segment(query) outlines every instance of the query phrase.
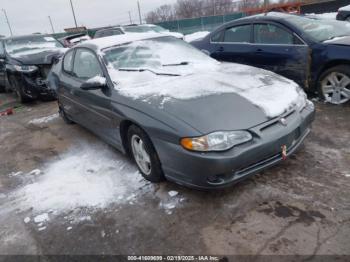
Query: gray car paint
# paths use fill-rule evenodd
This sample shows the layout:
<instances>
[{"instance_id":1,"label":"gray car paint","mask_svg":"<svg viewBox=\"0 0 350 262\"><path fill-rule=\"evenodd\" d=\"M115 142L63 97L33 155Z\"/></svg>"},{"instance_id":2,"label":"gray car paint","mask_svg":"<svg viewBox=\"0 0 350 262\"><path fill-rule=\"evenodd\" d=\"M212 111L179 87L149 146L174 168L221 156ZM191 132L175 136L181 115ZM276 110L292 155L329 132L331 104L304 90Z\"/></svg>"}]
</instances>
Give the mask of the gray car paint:
<instances>
[{"instance_id":1,"label":"gray car paint","mask_svg":"<svg viewBox=\"0 0 350 262\"><path fill-rule=\"evenodd\" d=\"M84 82L62 71L62 61L55 65L49 77L50 86L57 90L59 105L63 107L71 119L87 128L123 152L126 152L121 137L120 126L123 121L129 121L143 128L151 139L157 151L167 178L178 183L198 188L217 188L229 186L244 178L281 161L281 145L287 145L290 149L289 154L293 153L300 145L310 131L310 126L314 118L314 108L311 103L301 113L293 110L284 114L288 121L288 126L279 123L279 118L269 119L263 111L242 97L234 94L215 95L183 101L178 100L166 104L163 109L159 108L160 100L148 103L120 95L109 77L108 72L101 57L97 55L107 81L107 86L99 90L85 91L80 88ZM238 130L245 129L250 131L254 137L253 141L224 152L200 153L187 151L180 146L180 139L184 137L194 137L220 130ZM260 166L251 171L237 177L235 171L255 164L271 156L277 156L274 160ZM218 174L228 178L216 184L208 183L208 178ZM83 44L75 48L87 48L97 54L95 47L89 44ZM260 132L266 125L268 132ZM271 73L271 77L281 78Z\"/></svg>"}]
</instances>

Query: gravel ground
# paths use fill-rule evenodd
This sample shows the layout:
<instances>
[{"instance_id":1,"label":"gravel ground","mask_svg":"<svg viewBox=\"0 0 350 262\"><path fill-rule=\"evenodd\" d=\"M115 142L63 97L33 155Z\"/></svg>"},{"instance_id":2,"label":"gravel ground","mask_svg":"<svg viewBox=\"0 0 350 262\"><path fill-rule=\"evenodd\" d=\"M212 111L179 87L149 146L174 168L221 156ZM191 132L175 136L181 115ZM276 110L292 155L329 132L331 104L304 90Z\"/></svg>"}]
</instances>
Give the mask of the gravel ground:
<instances>
[{"instance_id":1,"label":"gravel ground","mask_svg":"<svg viewBox=\"0 0 350 262\"><path fill-rule=\"evenodd\" d=\"M21 254L102 254L106 255L121 254L188 254L243 255L248 254L303 255L310 260L317 255L350 255L350 105L335 107L316 102L317 116L312 132L299 152L278 166L225 190L205 192L188 189L169 182L154 185L144 181L133 164L121 154L102 142L88 131L76 125L66 125L58 116L56 102L37 102L15 108L15 115L0 117L0 255ZM9 94L0 94L0 109L16 104Z\"/></svg>"}]
</instances>

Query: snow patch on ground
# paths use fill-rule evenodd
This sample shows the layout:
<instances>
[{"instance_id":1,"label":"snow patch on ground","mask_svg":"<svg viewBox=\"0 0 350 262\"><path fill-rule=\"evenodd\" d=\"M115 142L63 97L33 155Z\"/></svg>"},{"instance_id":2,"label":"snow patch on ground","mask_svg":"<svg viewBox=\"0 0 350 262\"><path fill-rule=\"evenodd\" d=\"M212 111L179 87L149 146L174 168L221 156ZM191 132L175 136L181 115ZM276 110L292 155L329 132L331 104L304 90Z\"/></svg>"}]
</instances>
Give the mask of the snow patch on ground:
<instances>
[{"instance_id":1,"label":"snow patch on ground","mask_svg":"<svg viewBox=\"0 0 350 262\"><path fill-rule=\"evenodd\" d=\"M137 200L140 189L148 184L137 171L136 167L121 159L118 160L116 155L105 146L83 146L71 150L61 156L59 160L51 163L42 171L42 175L35 177L32 183L26 185L18 190L13 197L16 205L24 210L32 208L35 213L46 211L53 210L57 213L64 211L68 211L80 208L103 208L112 203L126 203ZM41 221L40 217L33 220ZM120 166L124 166L122 171L120 171Z\"/></svg>"},{"instance_id":2,"label":"snow patch on ground","mask_svg":"<svg viewBox=\"0 0 350 262\"><path fill-rule=\"evenodd\" d=\"M164 210L166 214L171 215L173 214L174 210L180 206L185 200L185 197L179 196L177 191L172 191L168 192L168 193L170 197L162 199L159 205L160 208ZM174 193L176 192L176 194ZM170 193L171 192L173 193Z\"/></svg>"},{"instance_id":3,"label":"snow patch on ground","mask_svg":"<svg viewBox=\"0 0 350 262\"><path fill-rule=\"evenodd\" d=\"M191 34L185 35L184 40L187 42L191 42L193 41L202 39L207 36L210 32L208 31L199 31L201 32L196 32Z\"/></svg>"},{"instance_id":4,"label":"snow patch on ground","mask_svg":"<svg viewBox=\"0 0 350 262\"><path fill-rule=\"evenodd\" d=\"M48 116L36 119L31 120L29 123L30 124L38 124L47 123L56 119L59 117L59 113Z\"/></svg>"},{"instance_id":5,"label":"snow patch on ground","mask_svg":"<svg viewBox=\"0 0 350 262\"><path fill-rule=\"evenodd\" d=\"M38 215L34 218L34 222L36 223L40 223L44 222L49 221L49 217L47 213L42 213L44 214Z\"/></svg>"}]
</instances>

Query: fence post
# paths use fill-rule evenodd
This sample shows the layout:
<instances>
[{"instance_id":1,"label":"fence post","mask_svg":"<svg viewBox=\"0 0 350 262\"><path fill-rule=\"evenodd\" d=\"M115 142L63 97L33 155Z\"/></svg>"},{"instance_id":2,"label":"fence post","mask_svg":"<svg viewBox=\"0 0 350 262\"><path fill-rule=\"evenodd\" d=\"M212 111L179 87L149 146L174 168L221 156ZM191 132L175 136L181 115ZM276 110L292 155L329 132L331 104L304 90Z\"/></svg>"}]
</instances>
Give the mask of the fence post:
<instances>
[{"instance_id":1,"label":"fence post","mask_svg":"<svg viewBox=\"0 0 350 262\"><path fill-rule=\"evenodd\" d=\"M201 25L202 31L204 31L203 18L202 16L201 18Z\"/></svg>"},{"instance_id":2,"label":"fence post","mask_svg":"<svg viewBox=\"0 0 350 262\"><path fill-rule=\"evenodd\" d=\"M180 27L179 20L177 20L178 33L179 31L180 33Z\"/></svg>"}]
</instances>

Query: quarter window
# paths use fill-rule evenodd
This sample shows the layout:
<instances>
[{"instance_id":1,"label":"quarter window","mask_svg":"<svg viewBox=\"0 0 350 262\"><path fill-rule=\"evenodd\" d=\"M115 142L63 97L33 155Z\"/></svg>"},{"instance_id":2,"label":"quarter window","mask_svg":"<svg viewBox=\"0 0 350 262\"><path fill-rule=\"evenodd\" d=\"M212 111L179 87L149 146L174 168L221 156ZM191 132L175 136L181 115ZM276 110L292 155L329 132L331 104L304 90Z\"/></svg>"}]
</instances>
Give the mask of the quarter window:
<instances>
[{"instance_id":1,"label":"quarter window","mask_svg":"<svg viewBox=\"0 0 350 262\"><path fill-rule=\"evenodd\" d=\"M63 63L63 67L64 71L68 72L72 72L73 66L73 56L74 52L72 51L71 51L67 53L64 58Z\"/></svg>"},{"instance_id":2,"label":"quarter window","mask_svg":"<svg viewBox=\"0 0 350 262\"><path fill-rule=\"evenodd\" d=\"M90 51L83 49L78 49L75 56L74 65L74 70L73 70L76 77L84 79L88 79L92 78L96 76L102 76L103 74L101 69L100 64L95 55Z\"/></svg>"},{"instance_id":3,"label":"quarter window","mask_svg":"<svg viewBox=\"0 0 350 262\"><path fill-rule=\"evenodd\" d=\"M230 28L225 31L224 40L224 42L239 43L249 43L251 38L251 25L244 25L240 26L237 26Z\"/></svg>"},{"instance_id":4,"label":"quarter window","mask_svg":"<svg viewBox=\"0 0 350 262\"><path fill-rule=\"evenodd\" d=\"M262 44L282 44L291 45L296 44L298 40L292 34L285 30L277 26L270 24L257 24L255 25L254 26L254 35L255 43Z\"/></svg>"}]
</instances>

